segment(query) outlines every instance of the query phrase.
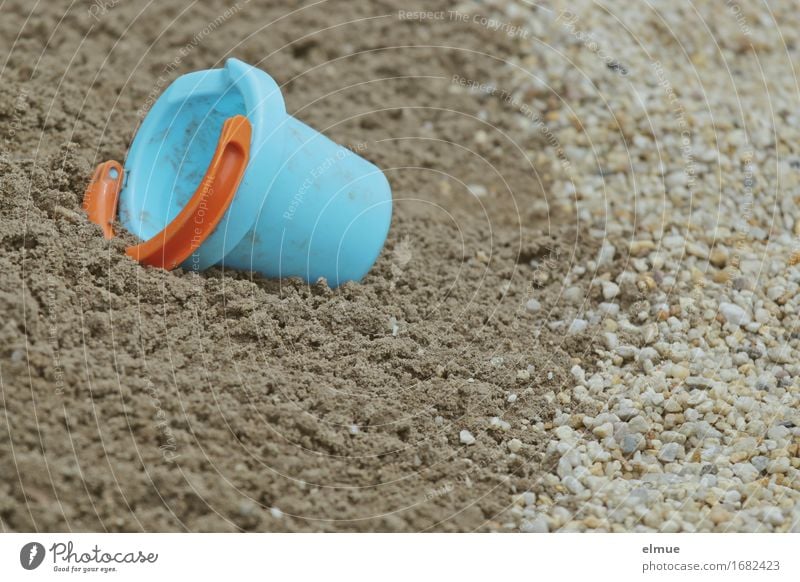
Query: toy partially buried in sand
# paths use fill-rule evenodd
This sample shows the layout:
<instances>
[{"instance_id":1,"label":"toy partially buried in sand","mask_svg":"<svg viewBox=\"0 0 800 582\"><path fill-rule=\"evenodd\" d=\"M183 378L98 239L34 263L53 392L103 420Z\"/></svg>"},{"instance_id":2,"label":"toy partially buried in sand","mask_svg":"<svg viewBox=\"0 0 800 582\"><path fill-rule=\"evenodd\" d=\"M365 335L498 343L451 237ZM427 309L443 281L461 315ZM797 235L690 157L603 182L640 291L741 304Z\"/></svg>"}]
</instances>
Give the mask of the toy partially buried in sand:
<instances>
[{"instance_id":1,"label":"toy partially buried in sand","mask_svg":"<svg viewBox=\"0 0 800 582\"><path fill-rule=\"evenodd\" d=\"M84 206L93 222L100 224L107 239L114 236L111 225L119 205L119 219L123 227L145 242L127 249L127 254L146 265L201 270L218 264L228 268L258 272L268 277L298 276L312 283L323 276L331 287L362 278L375 262L384 243L391 221L392 201L390 185L379 168L286 113L279 87L268 74L236 59L229 59L223 68L195 72L176 79L158 99L141 124L127 155L124 170L118 162L106 162L97 168L85 195Z\"/></svg>"}]
</instances>

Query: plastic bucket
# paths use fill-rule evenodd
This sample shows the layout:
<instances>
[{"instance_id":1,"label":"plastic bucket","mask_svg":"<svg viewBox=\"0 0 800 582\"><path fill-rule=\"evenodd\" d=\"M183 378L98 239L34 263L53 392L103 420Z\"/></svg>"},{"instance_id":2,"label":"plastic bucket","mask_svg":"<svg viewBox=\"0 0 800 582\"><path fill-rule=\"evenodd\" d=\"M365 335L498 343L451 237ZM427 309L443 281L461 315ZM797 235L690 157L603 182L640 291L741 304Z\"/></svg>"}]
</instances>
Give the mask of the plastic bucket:
<instances>
[{"instance_id":1,"label":"plastic bucket","mask_svg":"<svg viewBox=\"0 0 800 582\"><path fill-rule=\"evenodd\" d=\"M119 196L119 221L130 233L151 242L186 216L189 203L194 205L190 220L197 222L206 219L198 193L221 149L227 121L243 115L249 123L249 145L249 158L242 164L238 182L232 181L229 204L216 209L215 226L191 244L191 256L179 255L183 269L202 270L215 265L258 272L268 277L298 276L312 283L323 276L331 287L362 279L377 259L389 229L392 208L391 189L385 176L376 166L286 113L279 87L267 73L233 58L222 68L196 72L182 76L172 83L153 105L140 126L126 158Z\"/></svg>"}]
</instances>

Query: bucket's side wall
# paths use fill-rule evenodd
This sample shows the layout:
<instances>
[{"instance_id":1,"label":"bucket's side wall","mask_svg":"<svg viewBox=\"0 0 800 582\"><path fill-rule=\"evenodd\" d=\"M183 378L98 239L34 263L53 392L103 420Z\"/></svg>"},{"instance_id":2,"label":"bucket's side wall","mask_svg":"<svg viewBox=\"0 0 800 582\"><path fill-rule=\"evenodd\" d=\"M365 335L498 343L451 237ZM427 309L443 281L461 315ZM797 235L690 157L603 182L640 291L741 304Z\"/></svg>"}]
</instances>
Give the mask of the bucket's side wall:
<instances>
[{"instance_id":1,"label":"bucket's side wall","mask_svg":"<svg viewBox=\"0 0 800 582\"><path fill-rule=\"evenodd\" d=\"M333 288L349 280L360 280L375 262L385 241L391 218L391 189L381 170L347 148L340 146L298 120L287 116L285 135L286 158L271 186L267 183L253 229L225 259L225 267L257 271L269 277L298 276L312 282L323 276Z\"/></svg>"}]
</instances>

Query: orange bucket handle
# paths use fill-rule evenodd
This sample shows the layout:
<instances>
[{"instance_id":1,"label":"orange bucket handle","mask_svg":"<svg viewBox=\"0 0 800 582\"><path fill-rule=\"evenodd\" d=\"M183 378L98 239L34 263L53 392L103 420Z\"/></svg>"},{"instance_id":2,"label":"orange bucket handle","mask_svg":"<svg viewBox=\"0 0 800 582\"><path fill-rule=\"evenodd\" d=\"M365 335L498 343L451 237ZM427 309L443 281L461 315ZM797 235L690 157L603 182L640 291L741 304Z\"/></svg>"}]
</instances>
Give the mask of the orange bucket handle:
<instances>
[{"instance_id":1,"label":"orange bucket handle","mask_svg":"<svg viewBox=\"0 0 800 582\"><path fill-rule=\"evenodd\" d=\"M172 270L192 255L216 228L230 204L240 183L249 160L251 132L251 124L245 116L237 115L225 120L214 155L204 176L194 194L173 220L161 231L145 242L127 248L125 253L142 264ZM123 174L122 166L117 161L109 161L98 165L84 195L83 207L87 212L90 221L101 226L106 239L114 238L112 223L116 215Z\"/></svg>"}]
</instances>

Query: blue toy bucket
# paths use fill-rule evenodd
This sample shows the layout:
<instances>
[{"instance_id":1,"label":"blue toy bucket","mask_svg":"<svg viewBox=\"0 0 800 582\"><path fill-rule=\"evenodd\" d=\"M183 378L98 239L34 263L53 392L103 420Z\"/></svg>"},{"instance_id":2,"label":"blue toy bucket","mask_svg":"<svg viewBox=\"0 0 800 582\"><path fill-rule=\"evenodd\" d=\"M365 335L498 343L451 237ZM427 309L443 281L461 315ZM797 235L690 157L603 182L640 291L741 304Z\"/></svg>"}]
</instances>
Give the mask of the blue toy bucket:
<instances>
[{"instance_id":1,"label":"blue toy bucket","mask_svg":"<svg viewBox=\"0 0 800 582\"><path fill-rule=\"evenodd\" d=\"M189 203L197 205L197 195L217 158L215 147L226 130L226 122L240 115L249 123L249 157L232 189L230 200L216 226L192 246L190 256L181 258L180 266L188 270L202 270L214 265L257 272L271 278L298 276L313 283L323 276L331 287L360 280L377 260L390 226L392 206L390 186L381 169L286 113L279 87L268 74L239 60L229 59L223 68L196 72L179 77L157 100L141 124L126 158L119 196L119 220L126 229L143 240L152 241L185 217ZM192 215L195 222L202 213L202 199Z\"/></svg>"}]
</instances>

